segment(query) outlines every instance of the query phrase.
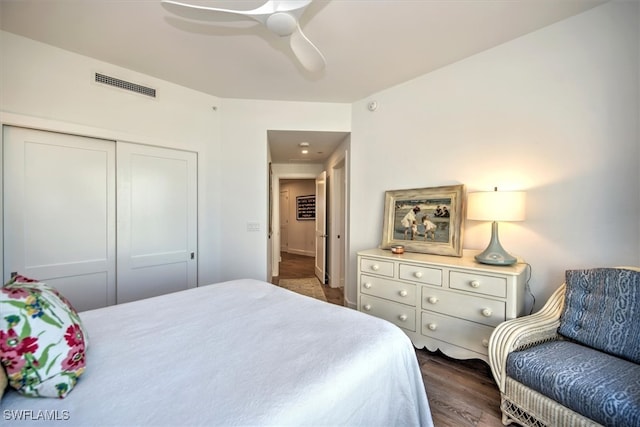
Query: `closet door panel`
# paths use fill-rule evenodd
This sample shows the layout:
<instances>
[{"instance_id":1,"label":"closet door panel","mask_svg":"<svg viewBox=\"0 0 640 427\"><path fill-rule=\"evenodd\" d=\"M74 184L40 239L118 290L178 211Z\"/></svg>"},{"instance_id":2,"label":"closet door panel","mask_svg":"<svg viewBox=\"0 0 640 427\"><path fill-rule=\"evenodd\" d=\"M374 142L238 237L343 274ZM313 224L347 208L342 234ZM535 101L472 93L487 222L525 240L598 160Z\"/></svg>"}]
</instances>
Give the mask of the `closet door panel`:
<instances>
[{"instance_id":1,"label":"closet door panel","mask_svg":"<svg viewBox=\"0 0 640 427\"><path fill-rule=\"evenodd\" d=\"M118 288L117 299L120 303L195 287L197 283L197 263L195 254L197 245L197 155L191 152L119 142L117 152L118 243L117 247L118 259Z\"/></svg>"},{"instance_id":2,"label":"closet door panel","mask_svg":"<svg viewBox=\"0 0 640 427\"><path fill-rule=\"evenodd\" d=\"M12 127L4 127L4 272L6 281L12 271L47 282L56 287L81 311L115 303L115 143L111 141Z\"/></svg>"}]
</instances>

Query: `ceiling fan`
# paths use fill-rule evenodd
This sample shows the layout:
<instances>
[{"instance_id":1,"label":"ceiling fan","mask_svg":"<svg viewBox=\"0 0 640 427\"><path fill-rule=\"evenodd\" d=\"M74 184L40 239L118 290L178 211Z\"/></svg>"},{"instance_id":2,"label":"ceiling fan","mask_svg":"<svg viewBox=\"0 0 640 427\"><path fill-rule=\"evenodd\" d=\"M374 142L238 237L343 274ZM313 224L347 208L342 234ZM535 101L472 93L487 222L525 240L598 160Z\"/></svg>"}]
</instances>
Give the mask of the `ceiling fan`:
<instances>
[{"instance_id":1,"label":"ceiling fan","mask_svg":"<svg viewBox=\"0 0 640 427\"><path fill-rule=\"evenodd\" d=\"M324 57L317 47L303 34L298 21L306 8L313 0L269 0L261 6L255 9L246 11L207 7L178 2L171 0L160 0L163 7L173 14L190 19L203 20L219 20L222 14L233 14L239 17L250 18L264 25L271 31L281 37L289 37L290 46L294 54L304 68L312 72L321 71L325 66L326 62Z\"/></svg>"}]
</instances>

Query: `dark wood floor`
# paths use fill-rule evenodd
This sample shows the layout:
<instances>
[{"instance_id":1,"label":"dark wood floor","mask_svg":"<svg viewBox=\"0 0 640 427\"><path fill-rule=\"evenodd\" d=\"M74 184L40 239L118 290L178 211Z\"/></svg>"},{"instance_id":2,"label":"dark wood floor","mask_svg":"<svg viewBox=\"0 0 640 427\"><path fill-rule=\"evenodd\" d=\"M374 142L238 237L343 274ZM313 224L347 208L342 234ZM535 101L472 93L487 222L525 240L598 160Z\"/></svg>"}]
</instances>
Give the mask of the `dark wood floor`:
<instances>
[{"instance_id":1,"label":"dark wood floor","mask_svg":"<svg viewBox=\"0 0 640 427\"><path fill-rule=\"evenodd\" d=\"M489 367L485 362L478 360L458 360L447 357L440 352L431 352L424 349L416 351L435 426L440 427L495 427L502 426L499 405L500 398L498 389L494 381ZM277 285L279 278L301 278L314 276L314 258L286 253L282 253L282 260L279 277L274 277L273 283ZM328 301L340 305L344 305L343 290L322 286Z\"/></svg>"},{"instance_id":2,"label":"dark wood floor","mask_svg":"<svg viewBox=\"0 0 640 427\"><path fill-rule=\"evenodd\" d=\"M461 427L465 426L494 427L502 426L501 419L499 391L494 381L488 364L480 360L458 360L447 357L440 352L430 352L424 349L416 351L435 426L440 427Z\"/></svg>"},{"instance_id":3,"label":"dark wood floor","mask_svg":"<svg viewBox=\"0 0 640 427\"><path fill-rule=\"evenodd\" d=\"M315 277L315 257L305 256L281 252L280 275L272 278L272 283L277 284L280 279L302 278ZM344 305L344 296L342 288L332 288L324 284L322 287L328 302L340 305Z\"/></svg>"}]
</instances>

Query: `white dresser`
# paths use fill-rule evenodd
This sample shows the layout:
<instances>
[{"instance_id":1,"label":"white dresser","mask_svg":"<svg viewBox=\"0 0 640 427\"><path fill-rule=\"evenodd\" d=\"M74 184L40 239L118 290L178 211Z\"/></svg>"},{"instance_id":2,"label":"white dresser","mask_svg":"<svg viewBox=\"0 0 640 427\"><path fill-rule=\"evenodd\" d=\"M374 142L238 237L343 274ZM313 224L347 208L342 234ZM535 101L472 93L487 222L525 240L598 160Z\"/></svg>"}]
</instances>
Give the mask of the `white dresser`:
<instances>
[{"instance_id":1,"label":"white dresser","mask_svg":"<svg viewBox=\"0 0 640 427\"><path fill-rule=\"evenodd\" d=\"M372 249L358 253L358 281L357 304L358 310L390 321L404 330L417 348L425 347L431 351L439 349L448 356L461 359L476 358L487 361L487 349L489 338L495 326L504 321L524 314L525 274L527 267L525 263L519 263L512 266L495 266L477 263L473 257L477 252L466 251L462 258L414 253L393 254L388 250Z\"/></svg>"}]
</instances>

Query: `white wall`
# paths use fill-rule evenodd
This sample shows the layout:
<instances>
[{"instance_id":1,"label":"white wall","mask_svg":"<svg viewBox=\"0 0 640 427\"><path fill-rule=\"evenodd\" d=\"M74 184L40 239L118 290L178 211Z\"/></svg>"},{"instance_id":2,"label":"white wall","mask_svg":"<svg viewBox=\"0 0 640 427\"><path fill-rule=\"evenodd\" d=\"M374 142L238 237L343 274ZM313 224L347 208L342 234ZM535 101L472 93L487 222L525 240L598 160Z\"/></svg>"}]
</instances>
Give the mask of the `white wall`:
<instances>
[{"instance_id":1,"label":"white wall","mask_svg":"<svg viewBox=\"0 0 640 427\"><path fill-rule=\"evenodd\" d=\"M5 32L0 32L0 121L4 123L117 140L183 149L198 152L198 199L198 235L199 285L218 281L220 276L220 209L221 201L220 174L222 161L220 151L220 115L211 108L221 103L218 98L56 48ZM157 95L155 99L94 83L94 72L99 72L128 81L157 88Z\"/></svg>"},{"instance_id":2,"label":"white wall","mask_svg":"<svg viewBox=\"0 0 640 427\"><path fill-rule=\"evenodd\" d=\"M339 131L348 133L351 129L351 106L346 104L224 99L220 111L222 115L221 124L222 157L221 174L222 203L221 208L223 250L221 254L221 263L224 267L222 279L228 280L243 277L267 280L268 187L265 183L268 175L267 130ZM261 226L260 232L247 232L247 222L259 222Z\"/></svg>"},{"instance_id":3,"label":"white wall","mask_svg":"<svg viewBox=\"0 0 640 427\"><path fill-rule=\"evenodd\" d=\"M640 229L639 152L638 3L616 2L604 5L377 94L354 104L351 146L351 265L355 267L355 252L380 244L384 191L464 183L468 191L491 190L495 185L504 190L526 190L528 194L527 219L524 223L500 224L500 239L507 250L524 258L534 268L530 286L537 298L537 309L563 280L566 269L640 263ZM468 221L464 237L464 248L484 249L490 236L490 224ZM352 268L349 298L355 297L355 274ZM367 102L374 99L380 104L375 112L367 111Z\"/></svg>"}]
</instances>

